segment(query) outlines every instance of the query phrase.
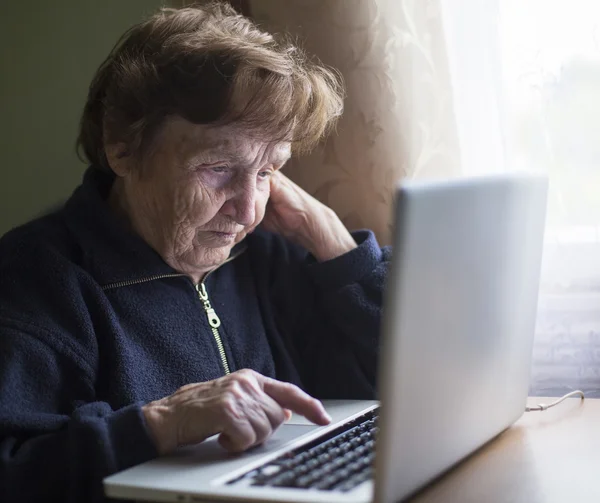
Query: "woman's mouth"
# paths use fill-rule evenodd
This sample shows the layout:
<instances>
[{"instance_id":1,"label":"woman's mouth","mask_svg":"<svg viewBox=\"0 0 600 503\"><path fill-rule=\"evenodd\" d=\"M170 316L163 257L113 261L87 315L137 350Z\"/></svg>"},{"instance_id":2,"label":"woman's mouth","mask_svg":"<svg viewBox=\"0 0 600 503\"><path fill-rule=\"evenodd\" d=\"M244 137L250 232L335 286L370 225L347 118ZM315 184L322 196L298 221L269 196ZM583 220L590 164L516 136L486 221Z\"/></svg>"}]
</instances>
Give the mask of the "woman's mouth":
<instances>
[{"instance_id":1,"label":"woman's mouth","mask_svg":"<svg viewBox=\"0 0 600 503\"><path fill-rule=\"evenodd\" d=\"M211 231L211 234L216 238L222 240L230 241L235 239L238 233Z\"/></svg>"}]
</instances>

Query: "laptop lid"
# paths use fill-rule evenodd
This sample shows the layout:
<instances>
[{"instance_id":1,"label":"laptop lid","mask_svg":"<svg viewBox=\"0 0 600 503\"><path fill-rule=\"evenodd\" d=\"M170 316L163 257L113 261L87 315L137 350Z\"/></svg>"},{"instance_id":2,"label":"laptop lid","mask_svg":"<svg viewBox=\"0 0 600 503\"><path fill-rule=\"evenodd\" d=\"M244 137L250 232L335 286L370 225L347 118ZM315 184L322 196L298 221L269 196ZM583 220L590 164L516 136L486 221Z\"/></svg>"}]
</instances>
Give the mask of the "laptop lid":
<instances>
[{"instance_id":1,"label":"laptop lid","mask_svg":"<svg viewBox=\"0 0 600 503\"><path fill-rule=\"evenodd\" d=\"M382 403L376 462L375 501L392 502L406 497L512 424L524 411L528 389L544 230L547 186L545 177L521 174L505 174L496 176L437 182L414 182L401 185L398 190L395 217L394 251L384 307L384 338L379 380Z\"/></svg>"}]
</instances>

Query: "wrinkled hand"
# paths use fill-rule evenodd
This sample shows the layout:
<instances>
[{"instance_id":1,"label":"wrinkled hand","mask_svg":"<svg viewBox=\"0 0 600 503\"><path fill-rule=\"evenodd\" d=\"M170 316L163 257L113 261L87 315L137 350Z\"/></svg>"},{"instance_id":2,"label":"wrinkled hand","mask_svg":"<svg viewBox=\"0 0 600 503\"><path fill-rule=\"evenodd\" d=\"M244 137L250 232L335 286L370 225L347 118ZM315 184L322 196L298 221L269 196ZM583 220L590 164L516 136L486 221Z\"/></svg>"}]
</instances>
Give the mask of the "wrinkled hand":
<instances>
[{"instance_id":1,"label":"wrinkled hand","mask_svg":"<svg viewBox=\"0 0 600 503\"><path fill-rule=\"evenodd\" d=\"M294 385L268 378L252 370L244 369L215 380L184 386L171 395L142 407L146 421L160 454L166 454L181 446L198 443L215 434L219 434L219 442L227 451L240 452L262 443L285 421L291 417L291 411L304 416L315 424L326 425L331 421L321 403Z\"/></svg>"},{"instance_id":2,"label":"wrinkled hand","mask_svg":"<svg viewBox=\"0 0 600 503\"><path fill-rule=\"evenodd\" d=\"M310 252L320 261L330 260L347 252L356 247L355 241L337 216L334 211L317 200L280 172L275 172L271 178L271 192L265 215L262 224L265 229L282 235L288 239L302 246Z\"/></svg>"}]
</instances>

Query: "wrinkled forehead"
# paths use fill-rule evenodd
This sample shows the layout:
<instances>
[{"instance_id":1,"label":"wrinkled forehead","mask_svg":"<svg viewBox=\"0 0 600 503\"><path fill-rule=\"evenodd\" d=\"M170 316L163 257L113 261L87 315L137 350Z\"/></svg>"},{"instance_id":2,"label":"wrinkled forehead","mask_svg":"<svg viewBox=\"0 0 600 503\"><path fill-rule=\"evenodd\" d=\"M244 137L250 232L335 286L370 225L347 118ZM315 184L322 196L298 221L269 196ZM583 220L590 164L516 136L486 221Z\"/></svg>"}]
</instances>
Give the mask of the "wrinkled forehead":
<instances>
[{"instance_id":1,"label":"wrinkled forehead","mask_svg":"<svg viewBox=\"0 0 600 503\"><path fill-rule=\"evenodd\" d=\"M188 163L197 159L203 162L217 162L223 160L242 163L247 162L253 162L259 159L263 163L282 165L291 157L291 146L289 142L277 140L273 141L260 135L259 131L241 127L234 124L219 126L204 125L194 124L180 117L169 117L166 122L160 134L162 142L167 143L166 147L182 162Z\"/></svg>"}]
</instances>

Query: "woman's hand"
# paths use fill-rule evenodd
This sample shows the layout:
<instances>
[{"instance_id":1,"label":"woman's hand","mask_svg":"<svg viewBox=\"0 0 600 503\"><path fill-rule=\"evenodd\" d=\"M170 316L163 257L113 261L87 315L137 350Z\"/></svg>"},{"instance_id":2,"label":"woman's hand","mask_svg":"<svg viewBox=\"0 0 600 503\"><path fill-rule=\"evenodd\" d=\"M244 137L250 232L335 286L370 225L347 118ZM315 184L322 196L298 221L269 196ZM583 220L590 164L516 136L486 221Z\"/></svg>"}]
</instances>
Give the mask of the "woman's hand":
<instances>
[{"instance_id":1,"label":"woman's hand","mask_svg":"<svg viewBox=\"0 0 600 503\"><path fill-rule=\"evenodd\" d=\"M335 212L317 200L280 172L275 172L271 178L271 193L262 225L268 230L280 234L310 251L319 261L331 260L353 249L357 246L353 238L337 216Z\"/></svg>"},{"instance_id":2,"label":"woman's hand","mask_svg":"<svg viewBox=\"0 0 600 503\"><path fill-rule=\"evenodd\" d=\"M262 443L285 421L291 417L291 411L302 415L316 424L325 425L331 421L322 404L294 385L265 377L252 370L244 369L215 380L184 386L171 395L142 407L146 421L160 454L166 454L181 446L198 443L215 434L219 434L219 442L227 451L240 452Z\"/></svg>"}]
</instances>

